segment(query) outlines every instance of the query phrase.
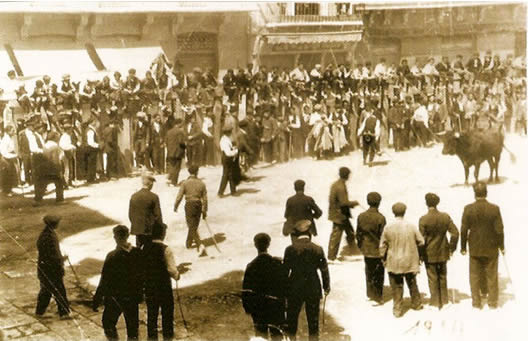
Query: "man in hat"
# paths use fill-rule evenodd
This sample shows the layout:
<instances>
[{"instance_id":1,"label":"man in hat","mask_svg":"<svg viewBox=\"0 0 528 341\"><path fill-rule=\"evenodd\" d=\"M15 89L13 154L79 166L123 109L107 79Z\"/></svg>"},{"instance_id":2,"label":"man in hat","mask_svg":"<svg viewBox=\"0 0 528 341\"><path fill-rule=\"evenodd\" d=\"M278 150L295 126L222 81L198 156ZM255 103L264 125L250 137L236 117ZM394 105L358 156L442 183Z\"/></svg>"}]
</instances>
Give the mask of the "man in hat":
<instances>
[{"instance_id":1,"label":"man in hat","mask_svg":"<svg viewBox=\"0 0 528 341\"><path fill-rule=\"evenodd\" d=\"M380 242L380 255L384 259L385 267L389 275L390 284L394 303L393 308L393 315L398 318L403 316L403 282L406 282L410 292L412 309L417 310L423 309L420 295L416 280L416 276L419 271L420 264L419 249L417 248L424 246L424 240L417 227L404 219L406 208L405 204L398 202L392 206L392 210L395 216L395 220L387 225L382 234Z\"/></svg>"},{"instance_id":2,"label":"man in hat","mask_svg":"<svg viewBox=\"0 0 528 341\"><path fill-rule=\"evenodd\" d=\"M63 150L64 154L64 182L66 187L73 185L73 181L75 177L75 162L77 146L75 142L75 135L73 132L73 127L71 123L67 122L63 124L63 131L60 137L59 143L59 147Z\"/></svg>"},{"instance_id":3,"label":"man in hat","mask_svg":"<svg viewBox=\"0 0 528 341\"><path fill-rule=\"evenodd\" d=\"M136 246L141 247L151 241L152 228L155 223L163 223L162 215L159 198L157 194L151 192L153 185L156 180L151 173L145 173L141 176L143 188L132 195L129 205L129 217L131 224L131 234L136 236Z\"/></svg>"},{"instance_id":4,"label":"man in hat","mask_svg":"<svg viewBox=\"0 0 528 341\"><path fill-rule=\"evenodd\" d=\"M88 183L95 183L96 181L97 162L100 145L97 130L97 123L94 117L90 117L88 121L86 122L87 126L83 134L83 142L82 146L83 152L83 160L84 168L86 172L86 179Z\"/></svg>"},{"instance_id":5,"label":"man in hat","mask_svg":"<svg viewBox=\"0 0 528 341\"><path fill-rule=\"evenodd\" d=\"M375 305L379 305L383 304L383 294L384 274L385 270L383 264L379 251L380 240L386 223L386 219L378 210L382 198L380 194L376 192L370 192L367 196L367 202L370 208L358 216L357 223L357 228L356 232L357 244L363 255L365 264L366 288L367 297Z\"/></svg>"},{"instance_id":6,"label":"man in hat","mask_svg":"<svg viewBox=\"0 0 528 341\"><path fill-rule=\"evenodd\" d=\"M116 325L121 314L123 314L126 324L128 340L138 339L139 319L139 304L142 300L142 288L143 283L142 272L138 270L142 261L142 256L139 249L128 243L129 230L126 226L118 225L113 228L113 236L116 243L116 248L107 254L103 266L100 281L93 299L92 309L96 312L99 305L104 301L104 311L102 317L102 323L105 335L110 340L118 340L118 334Z\"/></svg>"},{"instance_id":7,"label":"man in hat","mask_svg":"<svg viewBox=\"0 0 528 341\"><path fill-rule=\"evenodd\" d=\"M174 126L170 127L167 133L166 139L167 149L167 161L169 166L169 170L168 179L171 185L176 186L178 185L179 174L181 167L182 160L185 154L185 134L182 127L182 120L178 118L174 120Z\"/></svg>"},{"instance_id":8,"label":"man in hat","mask_svg":"<svg viewBox=\"0 0 528 341\"><path fill-rule=\"evenodd\" d=\"M147 122L147 118L146 114L142 111L137 113L138 120L136 123L134 129L133 137L134 149L135 163L138 168L142 166L148 166L147 152L149 144L150 135L150 131L149 126Z\"/></svg>"},{"instance_id":9,"label":"man in hat","mask_svg":"<svg viewBox=\"0 0 528 341\"><path fill-rule=\"evenodd\" d=\"M151 132L150 137L150 157L152 166L155 172L159 174L163 173L164 169L165 159L165 131L159 114L156 114L153 119L150 129Z\"/></svg>"},{"instance_id":10,"label":"man in hat","mask_svg":"<svg viewBox=\"0 0 528 341\"><path fill-rule=\"evenodd\" d=\"M363 164L366 165L367 163L367 156L369 164L373 161L376 150L376 142L380 135L380 120L374 115L372 105L369 105L365 112L365 117L358 131L358 135L361 139L362 146L363 152Z\"/></svg>"},{"instance_id":11,"label":"man in hat","mask_svg":"<svg viewBox=\"0 0 528 341\"><path fill-rule=\"evenodd\" d=\"M108 124L103 130L103 140L104 142L102 150L103 154L104 167L105 175L107 179L119 177L118 164L119 157L120 153L118 141L118 129L114 120L113 119L108 122Z\"/></svg>"},{"instance_id":12,"label":"man in hat","mask_svg":"<svg viewBox=\"0 0 528 341\"><path fill-rule=\"evenodd\" d=\"M202 146L202 135L203 137L202 128L197 121L197 114L195 110L192 110L191 114L186 117L186 123L185 127L186 141L187 164L192 165L196 165L200 166L201 162L203 149Z\"/></svg>"},{"instance_id":13,"label":"man in hat","mask_svg":"<svg viewBox=\"0 0 528 341\"><path fill-rule=\"evenodd\" d=\"M268 331L271 336L271 340L281 340L282 333L281 328L285 321L285 295L287 274L283 265L280 259L272 256L267 252L271 241L270 235L264 233L257 233L253 239L255 248L257 249L258 255L248 264L244 273L242 299L244 311L252 316L256 336L264 339L268 339Z\"/></svg>"},{"instance_id":14,"label":"man in hat","mask_svg":"<svg viewBox=\"0 0 528 341\"><path fill-rule=\"evenodd\" d=\"M456 249L459 233L450 216L446 213L441 212L436 209L440 199L435 193L426 193L425 198L426 204L428 208L428 213L420 218L419 223L419 229L425 241L423 256L427 273L431 297L430 301L430 305L439 309L448 303L447 278L447 261ZM450 240L447 239L447 233L450 233Z\"/></svg>"},{"instance_id":15,"label":"man in hat","mask_svg":"<svg viewBox=\"0 0 528 341\"><path fill-rule=\"evenodd\" d=\"M287 317L288 333L291 339L295 339L297 331L299 313L304 303L305 307L310 341L317 341L319 338L319 311L320 301L322 297L321 282L318 271L321 273L323 288L325 296L329 294L330 290L330 279L327 262L323 249L311 241L311 235L309 231L311 224L310 220L301 220L296 223L296 241L285 249L284 259L283 263L286 269L288 275L287 284Z\"/></svg>"},{"instance_id":16,"label":"man in hat","mask_svg":"<svg viewBox=\"0 0 528 341\"><path fill-rule=\"evenodd\" d=\"M482 309L482 302L481 289L487 286L481 282L486 282L489 291L488 306L492 309L498 308L498 297L499 293L498 280L498 251L505 255L504 238L504 229L500 209L497 205L490 203L486 200L487 194L487 187L485 183L481 182L477 182L473 186L474 193L476 201L466 206L462 217L461 232L461 251L462 255L466 255L467 251L467 244L469 244L470 266L470 283L473 308Z\"/></svg>"},{"instance_id":17,"label":"man in hat","mask_svg":"<svg viewBox=\"0 0 528 341\"><path fill-rule=\"evenodd\" d=\"M301 220L309 220L311 223L309 231L312 235L317 236L317 231L314 219L318 219L322 215L322 211L311 196L304 195L305 182L299 179L294 182L294 189L296 194L287 199L284 216L287 220L284 224L283 233L285 236L289 235L293 232L296 223Z\"/></svg>"},{"instance_id":18,"label":"man in hat","mask_svg":"<svg viewBox=\"0 0 528 341\"><path fill-rule=\"evenodd\" d=\"M63 263L67 256L63 256L61 252L58 237L55 231L58 227L61 217L54 215L46 215L43 219L45 226L37 241L38 258L37 269L37 276L40 282L40 290L37 298L36 315L40 317L44 315L52 297L53 296L57 304L59 314L61 318L67 318L70 313L70 309L63 280L64 274L64 267Z\"/></svg>"},{"instance_id":19,"label":"man in hat","mask_svg":"<svg viewBox=\"0 0 528 341\"><path fill-rule=\"evenodd\" d=\"M393 145L396 152L403 151L403 140L404 118L404 112L403 101L395 98L395 104L389 109L388 118L389 125L393 135Z\"/></svg>"},{"instance_id":20,"label":"man in hat","mask_svg":"<svg viewBox=\"0 0 528 341\"><path fill-rule=\"evenodd\" d=\"M142 254L145 268L144 289L146 298L147 310L147 336L149 340L158 340L158 317L161 309L162 327L163 340L172 340L174 336L174 301L171 278L177 281L180 279L180 274L177 268L172 250L163 242L166 236L167 225L157 221L153 226L152 231L152 242L145 246Z\"/></svg>"},{"instance_id":21,"label":"man in hat","mask_svg":"<svg viewBox=\"0 0 528 341\"><path fill-rule=\"evenodd\" d=\"M226 186L229 181L229 183L231 196L236 194L237 179L236 178L236 170L238 159L238 149L233 143L231 136L231 129L224 127L222 136L220 140L220 149L222 153L222 163L223 169L221 181L220 186L218 192L218 197L223 197Z\"/></svg>"},{"instance_id":22,"label":"man in hat","mask_svg":"<svg viewBox=\"0 0 528 341\"><path fill-rule=\"evenodd\" d=\"M174 212L177 212L179 206L183 198L185 197L185 215L188 228L188 233L186 241L186 248L190 249L194 243L201 257L208 255L198 233L200 218L206 219L208 206L206 186L204 182L197 177L199 167L195 165L189 165L188 170L190 175L188 179L183 182L178 193L174 207Z\"/></svg>"},{"instance_id":23,"label":"man in hat","mask_svg":"<svg viewBox=\"0 0 528 341\"><path fill-rule=\"evenodd\" d=\"M48 136L48 140L45 144L43 149L42 158L38 163L38 174L35 178L35 196L34 198L37 205L41 202L49 183L54 183L56 194L56 202L59 203L64 201L64 196L63 192L64 184L64 179L62 170L62 166L64 159L64 152L59 146L59 134L55 131L51 131Z\"/></svg>"},{"instance_id":24,"label":"man in hat","mask_svg":"<svg viewBox=\"0 0 528 341\"><path fill-rule=\"evenodd\" d=\"M359 204L357 201L350 201L348 197L348 193L346 185L351 173L350 169L346 167L341 167L339 170L339 179L333 183L330 189L328 219L334 223L330 237L328 251L328 258L331 262L335 261L338 254L340 242L341 242L343 232L344 230L347 236L346 238L349 245L354 242L354 231L349 219L351 218L350 208L353 208Z\"/></svg>"}]
</instances>

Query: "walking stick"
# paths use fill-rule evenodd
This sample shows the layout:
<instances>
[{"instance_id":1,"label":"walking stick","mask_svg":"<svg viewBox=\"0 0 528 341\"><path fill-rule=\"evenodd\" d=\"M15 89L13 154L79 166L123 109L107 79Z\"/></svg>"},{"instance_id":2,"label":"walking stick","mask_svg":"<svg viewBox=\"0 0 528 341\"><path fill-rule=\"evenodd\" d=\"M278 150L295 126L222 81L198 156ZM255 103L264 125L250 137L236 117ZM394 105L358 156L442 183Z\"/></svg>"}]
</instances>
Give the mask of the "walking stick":
<instances>
[{"instance_id":1,"label":"walking stick","mask_svg":"<svg viewBox=\"0 0 528 341\"><path fill-rule=\"evenodd\" d=\"M515 296L515 290L513 282L507 261L504 253L502 252L499 253L502 255L502 256L504 264L506 271L507 276L510 281L512 288L512 290Z\"/></svg>"},{"instance_id":2,"label":"walking stick","mask_svg":"<svg viewBox=\"0 0 528 341\"><path fill-rule=\"evenodd\" d=\"M181 315L185 330L188 332L189 331L185 317L183 311L181 300L179 293L178 281L176 281L176 291L177 301L179 309Z\"/></svg>"},{"instance_id":3,"label":"walking stick","mask_svg":"<svg viewBox=\"0 0 528 341\"><path fill-rule=\"evenodd\" d=\"M220 254L221 252L221 251L215 239L215 236L213 232L208 223L207 219L204 219L204 221L209 232L211 236L214 243L215 247L218 251Z\"/></svg>"}]
</instances>

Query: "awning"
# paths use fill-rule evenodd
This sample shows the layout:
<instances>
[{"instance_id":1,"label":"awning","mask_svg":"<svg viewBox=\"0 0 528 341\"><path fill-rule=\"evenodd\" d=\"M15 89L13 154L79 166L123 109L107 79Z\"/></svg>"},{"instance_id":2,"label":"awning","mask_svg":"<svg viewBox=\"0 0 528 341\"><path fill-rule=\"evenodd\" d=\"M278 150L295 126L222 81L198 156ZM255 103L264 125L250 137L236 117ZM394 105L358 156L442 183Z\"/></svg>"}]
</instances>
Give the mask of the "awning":
<instances>
[{"instance_id":1,"label":"awning","mask_svg":"<svg viewBox=\"0 0 528 341\"><path fill-rule=\"evenodd\" d=\"M267 42L272 45L281 44L301 44L324 43L341 43L356 42L360 41L362 37L362 33L357 31L351 32L328 33L306 34L271 34L266 36Z\"/></svg>"},{"instance_id":2,"label":"awning","mask_svg":"<svg viewBox=\"0 0 528 341\"><path fill-rule=\"evenodd\" d=\"M140 47L118 48L96 48L96 51L107 71L118 71L125 77L129 69L133 68L136 69L136 74L139 78L143 78L145 76L145 72L149 69L153 60L164 52L160 46Z\"/></svg>"},{"instance_id":3,"label":"awning","mask_svg":"<svg viewBox=\"0 0 528 341\"><path fill-rule=\"evenodd\" d=\"M48 75L55 79L66 73L72 74L87 73L97 70L85 49L66 49L42 50L21 49L14 46L14 52L15 56L23 72L24 77Z\"/></svg>"}]
</instances>

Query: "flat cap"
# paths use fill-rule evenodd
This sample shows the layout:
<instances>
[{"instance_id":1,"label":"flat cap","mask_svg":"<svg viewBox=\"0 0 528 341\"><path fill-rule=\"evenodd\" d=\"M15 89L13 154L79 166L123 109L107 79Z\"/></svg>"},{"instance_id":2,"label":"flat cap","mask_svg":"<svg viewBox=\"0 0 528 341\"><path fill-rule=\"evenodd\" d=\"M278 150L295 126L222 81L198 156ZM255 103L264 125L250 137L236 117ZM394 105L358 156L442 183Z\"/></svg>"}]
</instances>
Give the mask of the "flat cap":
<instances>
[{"instance_id":1,"label":"flat cap","mask_svg":"<svg viewBox=\"0 0 528 341\"><path fill-rule=\"evenodd\" d=\"M308 231L312 223L310 220L304 219L303 220L297 221L295 224L295 230L302 233Z\"/></svg>"},{"instance_id":2,"label":"flat cap","mask_svg":"<svg viewBox=\"0 0 528 341\"><path fill-rule=\"evenodd\" d=\"M381 201L382 197L381 196L378 192L371 192L367 194L367 202L369 206L371 206L378 205Z\"/></svg>"},{"instance_id":3,"label":"flat cap","mask_svg":"<svg viewBox=\"0 0 528 341\"><path fill-rule=\"evenodd\" d=\"M427 193L425 196L425 200L428 207L436 207L440 201L440 200L439 196L434 193Z\"/></svg>"},{"instance_id":4,"label":"flat cap","mask_svg":"<svg viewBox=\"0 0 528 341\"><path fill-rule=\"evenodd\" d=\"M397 203L396 203L392 206L392 210L395 215L402 215L404 214L406 210L406 206L404 203L399 202Z\"/></svg>"},{"instance_id":5,"label":"flat cap","mask_svg":"<svg viewBox=\"0 0 528 341\"><path fill-rule=\"evenodd\" d=\"M60 216L56 215L45 215L43 219L43 221L47 226L51 226L53 227L57 225L60 222L61 218Z\"/></svg>"},{"instance_id":6,"label":"flat cap","mask_svg":"<svg viewBox=\"0 0 528 341\"><path fill-rule=\"evenodd\" d=\"M129 234L129 230L126 226L122 225L118 225L113 228L113 234L115 235L122 236L127 235Z\"/></svg>"}]
</instances>

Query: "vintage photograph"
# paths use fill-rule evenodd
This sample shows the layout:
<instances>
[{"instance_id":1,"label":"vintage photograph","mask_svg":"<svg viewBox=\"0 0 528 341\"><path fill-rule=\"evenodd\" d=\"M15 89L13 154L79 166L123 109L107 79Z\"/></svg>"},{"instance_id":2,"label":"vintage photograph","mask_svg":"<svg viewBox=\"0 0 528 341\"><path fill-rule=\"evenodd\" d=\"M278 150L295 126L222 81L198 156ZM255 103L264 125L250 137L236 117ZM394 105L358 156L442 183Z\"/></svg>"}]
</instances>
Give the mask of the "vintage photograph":
<instances>
[{"instance_id":1,"label":"vintage photograph","mask_svg":"<svg viewBox=\"0 0 528 341\"><path fill-rule=\"evenodd\" d=\"M528 1L365 1L359 2L183 1L62 1L0 1L0 340L61 340L317 341L432 340L453 341L528 340L525 314L528 310L526 263L528 170L526 36Z\"/></svg>"}]
</instances>

